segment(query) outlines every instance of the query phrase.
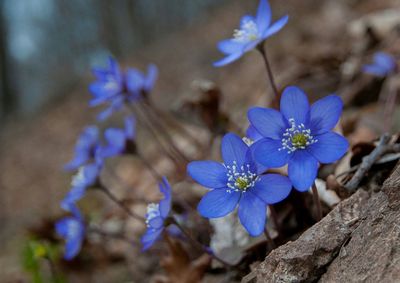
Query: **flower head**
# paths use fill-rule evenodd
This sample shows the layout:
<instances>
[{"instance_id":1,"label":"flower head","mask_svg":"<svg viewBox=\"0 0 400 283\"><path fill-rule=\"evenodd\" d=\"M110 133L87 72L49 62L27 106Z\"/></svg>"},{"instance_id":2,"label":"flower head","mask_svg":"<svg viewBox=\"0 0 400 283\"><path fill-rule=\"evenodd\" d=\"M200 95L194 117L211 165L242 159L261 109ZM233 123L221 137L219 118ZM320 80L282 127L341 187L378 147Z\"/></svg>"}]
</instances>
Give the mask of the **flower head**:
<instances>
[{"instance_id":1,"label":"flower head","mask_svg":"<svg viewBox=\"0 0 400 283\"><path fill-rule=\"evenodd\" d=\"M75 147L75 154L74 159L64 166L66 170L73 170L78 168L95 157L97 148L99 144L99 129L95 126L90 126L85 128L81 135L79 137Z\"/></svg>"},{"instance_id":2,"label":"flower head","mask_svg":"<svg viewBox=\"0 0 400 283\"><path fill-rule=\"evenodd\" d=\"M78 254L81 249L82 243L84 239L85 235L85 228L83 220L81 215L76 207L71 211L73 212L72 216L65 217L58 221L55 225L56 231L58 235L64 238L66 242L65 249L64 257L66 260L70 260L74 258Z\"/></svg>"},{"instance_id":3,"label":"flower head","mask_svg":"<svg viewBox=\"0 0 400 283\"><path fill-rule=\"evenodd\" d=\"M104 134L107 144L101 147L99 151L100 158L106 158L119 155L127 151L131 148L134 143L135 137L135 125L136 121L133 116L129 116L125 118L125 125L124 129L112 128L107 129Z\"/></svg>"},{"instance_id":4,"label":"flower head","mask_svg":"<svg viewBox=\"0 0 400 283\"><path fill-rule=\"evenodd\" d=\"M248 113L248 117L252 125L263 137L253 145L255 159L266 167L281 167L288 163L288 175L295 188L300 191L307 191L316 179L318 163L332 163L342 157L347 151L349 144L343 136L332 132L340 117L343 105L342 100L337 95L331 95L317 101L310 107L307 97L303 91L297 87L292 86L285 88L280 101L280 112L272 109L257 107L251 108Z\"/></svg>"},{"instance_id":5,"label":"flower head","mask_svg":"<svg viewBox=\"0 0 400 283\"><path fill-rule=\"evenodd\" d=\"M61 206L64 210L68 211L72 211L75 206L77 201L83 197L85 193L87 188L96 184L101 168L98 164L90 164L80 167L78 173L73 177L71 185L72 187L71 189L62 201Z\"/></svg>"},{"instance_id":6,"label":"flower head","mask_svg":"<svg viewBox=\"0 0 400 283\"><path fill-rule=\"evenodd\" d=\"M93 72L97 80L90 85L89 89L93 96L93 98L89 104L92 107L102 104L109 104L98 116L98 120L102 121L123 107L124 103L132 103L143 97L142 94L150 92L154 85L157 75L157 69L155 65L149 65L147 76L140 72L139 70L131 68L125 74L120 68L117 62L110 56L108 67L104 69L100 68L94 68Z\"/></svg>"},{"instance_id":7,"label":"flower head","mask_svg":"<svg viewBox=\"0 0 400 283\"><path fill-rule=\"evenodd\" d=\"M226 55L226 57L214 63L214 66L219 67L230 63L236 60L246 53L254 48L266 39L281 30L288 20L288 16L286 15L271 25L271 9L268 0L260 0L256 17L246 15L241 19L240 28L235 30L233 34L233 38L221 41L218 45L219 50Z\"/></svg>"},{"instance_id":8,"label":"flower head","mask_svg":"<svg viewBox=\"0 0 400 283\"><path fill-rule=\"evenodd\" d=\"M265 168L260 166L254 161L252 153L249 146L237 135L230 133L224 136L222 140L221 148L223 163L212 161L196 161L189 163L187 170L189 175L197 182L203 186L211 189L208 193L204 195L198 206L198 210L201 215L208 218L215 218L222 217L230 213L238 206L238 215L241 223L251 236L258 236L263 232L266 219L266 204L271 204L276 203L286 198L290 192L291 188L291 184L287 177L275 174L261 175Z\"/></svg>"},{"instance_id":9,"label":"flower head","mask_svg":"<svg viewBox=\"0 0 400 283\"><path fill-rule=\"evenodd\" d=\"M162 181L159 185L160 192L165 196L159 203L152 203L148 205L147 210L146 219L147 229L141 240L143 246L142 250L146 250L151 247L154 243L159 237L163 231L165 227L165 221L168 216L171 209L171 187L167 179L164 177Z\"/></svg>"},{"instance_id":10,"label":"flower head","mask_svg":"<svg viewBox=\"0 0 400 283\"><path fill-rule=\"evenodd\" d=\"M389 54L382 52L378 52L374 54L374 55L372 64L366 65L363 66L363 72L368 73L379 77L383 77L389 75L395 71L396 67L396 61L394 57Z\"/></svg>"}]
</instances>

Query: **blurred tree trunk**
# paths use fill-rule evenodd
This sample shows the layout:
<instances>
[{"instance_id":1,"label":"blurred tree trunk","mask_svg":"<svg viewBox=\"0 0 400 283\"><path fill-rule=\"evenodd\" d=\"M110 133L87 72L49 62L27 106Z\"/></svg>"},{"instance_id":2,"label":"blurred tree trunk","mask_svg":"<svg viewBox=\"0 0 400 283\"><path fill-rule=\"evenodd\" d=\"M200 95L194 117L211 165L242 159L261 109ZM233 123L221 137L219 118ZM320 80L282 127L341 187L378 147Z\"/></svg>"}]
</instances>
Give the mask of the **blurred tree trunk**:
<instances>
[{"instance_id":1,"label":"blurred tree trunk","mask_svg":"<svg viewBox=\"0 0 400 283\"><path fill-rule=\"evenodd\" d=\"M6 33L4 15L4 9L3 4L4 3L0 2L0 124L6 114L10 113L13 109L14 105L13 97L11 93L8 76L7 59Z\"/></svg>"}]
</instances>

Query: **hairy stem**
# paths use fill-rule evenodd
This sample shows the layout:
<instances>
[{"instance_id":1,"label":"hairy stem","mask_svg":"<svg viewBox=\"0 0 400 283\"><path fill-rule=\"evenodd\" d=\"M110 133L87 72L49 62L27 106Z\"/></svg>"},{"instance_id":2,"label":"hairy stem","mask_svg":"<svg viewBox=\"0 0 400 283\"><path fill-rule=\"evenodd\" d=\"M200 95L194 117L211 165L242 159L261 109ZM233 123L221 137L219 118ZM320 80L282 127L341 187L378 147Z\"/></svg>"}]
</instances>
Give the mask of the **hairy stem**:
<instances>
[{"instance_id":1,"label":"hairy stem","mask_svg":"<svg viewBox=\"0 0 400 283\"><path fill-rule=\"evenodd\" d=\"M261 54L266 67L268 77L268 81L269 79L273 91L275 96L275 98L277 98L279 97L279 93L275 83L271 67L270 66L269 60L268 60L266 52L263 46L261 44L257 46L257 49Z\"/></svg>"}]
</instances>

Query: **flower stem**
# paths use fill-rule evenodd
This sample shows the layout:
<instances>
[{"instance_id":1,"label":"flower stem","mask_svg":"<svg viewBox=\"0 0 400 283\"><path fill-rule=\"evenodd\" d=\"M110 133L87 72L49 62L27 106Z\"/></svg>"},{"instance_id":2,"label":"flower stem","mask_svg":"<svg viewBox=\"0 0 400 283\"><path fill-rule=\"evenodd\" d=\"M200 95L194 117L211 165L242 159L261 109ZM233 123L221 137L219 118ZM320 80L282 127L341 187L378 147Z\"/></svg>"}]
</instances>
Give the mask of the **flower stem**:
<instances>
[{"instance_id":1,"label":"flower stem","mask_svg":"<svg viewBox=\"0 0 400 283\"><path fill-rule=\"evenodd\" d=\"M192 246L199 249L213 257L216 260L222 264L228 269L233 267L235 266L231 264L222 259L213 253L210 248L204 245L198 241L194 239L186 229L181 226L175 218L171 217L170 219L170 223L176 225L178 228L185 236L188 239Z\"/></svg>"},{"instance_id":2,"label":"flower stem","mask_svg":"<svg viewBox=\"0 0 400 283\"><path fill-rule=\"evenodd\" d=\"M151 111L146 103L141 103L143 110L147 116L155 126L156 127L157 127L159 132L163 135L168 143L172 149L178 156L178 157L182 159L182 161L186 162L190 161L188 159L183 153L175 144L170 135L159 121L160 117L154 116L154 113Z\"/></svg>"},{"instance_id":3,"label":"flower stem","mask_svg":"<svg viewBox=\"0 0 400 283\"><path fill-rule=\"evenodd\" d=\"M318 192L318 190L315 183L312 185L312 189L313 199L317 209L317 221L319 221L321 220L323 215L322 214L322 208Z\"/></svg>"},{"instance_id":4,"label":"flower stem","mask_svg":"<svg viewBox=\"0 0 400 283\"><path fill-rule=\"evenodd\" d=\"M155 169L147 160L138 150L136 153L139 158L146 167L149 170L153 177L157 182L162 179L162 177Z\"/></svg>"},{"instance_id":5,"label":"flower stem","mask_svg":"<svg viewBox=\"0 0 400 283\"><path fill-rule=\"evenodd\" d=\"M279 93L275 83L272 71L264 46L261 44L257 46L257 49L261 54L266 67L268 77L268 81L269 80L275 96L275 98L277 98L279 97Z\"/></svg>"},{"instance_id":6,"label":"flower stem","mask_svg":"<svg viewBox=\"0 0 400 283\"><path fill-rule=\"evenodd\" d=\"M122 209L131 217L136 220L145 222L145 218L142 217L131 211L131 209L122 201L117 198L109 189L102 185L100 185L99 188L107 197L115 203Z\"/></svg>"},{"instance_id":7,"label":"flower stem","mask_svg":"<svg viewBox=\"0 0 400 283\"><path fill-rule=\"evenodd\" d=\"M177 159L172 155L159 138L156 132L150 122L145 119L147 118L142 115L145 114L140 112L142 111L135 111L135 110L132 105L131 105L127 103L125 105L130 112L134 114L137 112L138 115L134 115L138 117L139 121L141 121L150 133L154 138L155 140L159 145L161 149L170 160L178 167L180 166L180 165Z\"/></svg>"}]
</instances>

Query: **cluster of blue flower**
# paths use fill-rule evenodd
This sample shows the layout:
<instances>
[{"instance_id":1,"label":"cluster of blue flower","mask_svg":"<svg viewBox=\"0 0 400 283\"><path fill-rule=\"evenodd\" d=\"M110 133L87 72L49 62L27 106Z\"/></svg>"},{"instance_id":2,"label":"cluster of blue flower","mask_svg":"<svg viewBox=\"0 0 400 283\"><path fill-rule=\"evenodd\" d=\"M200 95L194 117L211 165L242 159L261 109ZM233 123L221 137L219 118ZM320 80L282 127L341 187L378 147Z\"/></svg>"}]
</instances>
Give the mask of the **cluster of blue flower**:
<instances>
[{"instance_id":1,"label":"cluster of blue flower","mask_svg":"<svg viewBox=\"0 0 400 283\"><path fill-rule=\"evenodd\" d=\"M65 259L72 259L79 251L85 235L85 227L82 215L79 211L76 204L84 195L87 188L99 185L99 176L104 166L105 159L116 156L128 153L134 153L136 120L132 114L125 117L124 128L105 128L103 137L101 137L100 129L94 125L86 127L79 137L75 147L75 155L72 161L65 165L65 169L69 171L78 170L77 174L73 178L71 184L72 188L61 202L61 207L66 211L71 213L71 216L61 219L56 225L56 230L59 235L65 238L67 242L66 246ZM107 104L106 109L99 114L98 120L102 121L107 118L116 111L121 110L125 103L130 103L138 101L151 91L157 76L157 68L153 65L149 66L147 76L135 69L129 69L124 75L121 71L115 59L109 58L109 66L105 69L94 69L93 72L97 79L90 87L93 98L90 102L90 106L96 106L102 104Z\"/></svg>"},{"instance_id":2,"label":"cluster of blue flower","mask_svg":"<svg viewBox=\"0 0 400 283\"><path fill-rule=\"evenodd\" d=\"M257 236L263 233L265 228L267 206L281 201L288 197L293 188L301 192L309 190L313 185L317 176L319 164L333 163L338 160L346 153L349 146L348 141L341 135L333 131L340 118L343 106L341 98L335 95L326 96L310 105L306 94L297 86L289 86L283 90L280 99L280 111L268 108L253 107L248 110L249 127L244 138L230 132L222 138L221 151L223 162L209 161L193 161L188 164L187 171L192 179L209 190L203 197L198 206L198 211L203 217L210 218L222 217L237 209L239 220L251 236ZM128 143L135 143L135 120L132 115L125 118L125 129L110 128L104 131L105 145L101 142L99 130L96 126L87 127L79 138L75 150L76 156L65 168L69 170L79 169L78 174L73 178L71 190L62 202L62 207L73 215L59 221L56 228L59 234L67 240L65 258L71 259L79 252L85 232L84 221L76 206L76 202L83 197L86 189L99 184L99 176L106 158L128 153ZM135 69L129 69L123 73L115 61L110 58L108 69L95 69L94 74L98 80L89 87L93 95L90 106L107 104L106 109L97 117L102 121L125 106L144 99L152 89L157 76L157 68L151 64L146 75ZM256 48L260 50L265 39L278 32L289 21L286 15L271 25L271 9L267 0L261 0L255 17L247 15L241 19L240 29L235 30L233 38L221 41L217 46L226 57L214 63L215 66L223 66L236 60L247 52ZM152 246L169 224L172 196L171 186L165 177L160 180L160 190L164 197L158 204L149 204L145 219L147 230L141 239L144 251ZM365 66L364 71L379 76L386 76L395 70L396 62L389 54L379 53L374 58L374 64ZM269 169L282 167L287 165L287 176L269 173Z\"/></svg>"}]
</instances>

